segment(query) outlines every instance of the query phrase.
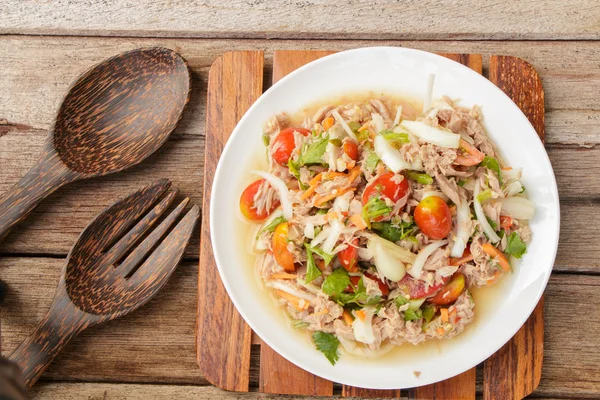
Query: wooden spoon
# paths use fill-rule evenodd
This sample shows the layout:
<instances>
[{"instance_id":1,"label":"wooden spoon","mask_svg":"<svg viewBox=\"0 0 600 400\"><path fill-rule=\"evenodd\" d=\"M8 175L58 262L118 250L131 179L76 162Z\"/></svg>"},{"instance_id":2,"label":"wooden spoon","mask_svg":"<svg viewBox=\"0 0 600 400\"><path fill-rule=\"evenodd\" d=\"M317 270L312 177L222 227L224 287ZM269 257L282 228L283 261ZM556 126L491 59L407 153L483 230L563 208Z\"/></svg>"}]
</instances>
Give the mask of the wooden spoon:
<instances>
[{"instance_id":1,"label":"wooden spoon","mask_svg":"<svg viewBox=\"0 0 600 400\"><path fill-rule=\"evenodd\" d=\"M71 88L59 109L54 127L37 162L21 180L0 198L0 240L45 198L61 186L77 180L114 173L137 164L149 156L163 144L177 125L188 102L191 85L189 71L185 60L173 51L165 48L146 48L120 54L97 65L82 75Z\"/></svg>"},{"instance_id":2,"label":"wooden spoon","mask_svg":"<svg viewBox=\"0 0 600 400\"><path fill-rule=\"evenodd\" d=\"M37 328L8 358L21 368L27 387L31 387L59 352L69 341L86 328L117 318L136 309L145 303L165 285L184 253L199 216L199 208L195 205L184 217L179 218L188 202L187 197L151 231L152 226L158 221L178 194L177 190L170 191L161 201L161 196L170 188L169 180L162 180L131 195L108 208L88 225L70 252L51 307Z\"/></svg>"}]
</instances>

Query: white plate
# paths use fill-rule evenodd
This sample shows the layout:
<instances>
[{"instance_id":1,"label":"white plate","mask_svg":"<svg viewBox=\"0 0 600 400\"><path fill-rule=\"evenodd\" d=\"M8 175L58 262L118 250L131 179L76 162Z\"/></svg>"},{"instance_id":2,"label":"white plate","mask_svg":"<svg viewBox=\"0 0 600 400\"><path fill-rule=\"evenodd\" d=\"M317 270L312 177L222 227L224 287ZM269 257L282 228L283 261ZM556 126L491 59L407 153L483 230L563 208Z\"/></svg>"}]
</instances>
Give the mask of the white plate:
<instances>
[{"instance_id":1,"label":"white plate","mask_svg":"<svg viewBox=\"0 0 600 400\"><path fill-rule=\"evenodd\" d=\"M559 200L553 171L545 150L531 124L515 104L500 90L485 78L463 65L434 54L405 48L375 47L341 52L310 63L285 77L261 96L240 121L226 145L218 165L212 191L210 217L212 244L220 275L231 298L244 319L265 342L285 358L307 371L332 381L359 387L384 389L414 387L444 380L474 367L502 347L519 329L533 310L543 292L553 267L559 235ZM246 184L257 178L249 176L249 169L256 166L257 155L264 155L264 148L261 138L262 126L271 116L282 111L293 113L314 102L351 92L372 90L423 98L430 72L435 74L434 98L444 95L461 100L460 105L481 105L488 132L509 165L523 168L523 181L530 199L536 204L536 214L531 223L533 238L521 263L495 290L494 301L488 301L485 307L476 307L476 322L458 337L419 348L400 350L378 359L361 359L344 354L333 367L305 336L293 331L258 286L244 244L244 224L239 217L239 197Z\"/></svg>"}]
</instances>

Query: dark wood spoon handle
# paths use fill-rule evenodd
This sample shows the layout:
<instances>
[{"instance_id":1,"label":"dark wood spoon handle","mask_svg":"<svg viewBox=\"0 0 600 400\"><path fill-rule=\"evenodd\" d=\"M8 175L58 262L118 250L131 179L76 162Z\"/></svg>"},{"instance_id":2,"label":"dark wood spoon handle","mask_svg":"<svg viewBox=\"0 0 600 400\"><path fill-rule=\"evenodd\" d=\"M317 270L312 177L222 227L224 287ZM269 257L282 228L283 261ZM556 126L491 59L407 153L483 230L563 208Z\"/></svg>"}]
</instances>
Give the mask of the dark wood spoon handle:
<instances>
[{"instance_id":1,"label":"dark wood spoon handle","mask_svg":"<svg viewBox=\"0 0 600 400\"><path fill-rule=\"evenodd\" d=\"M21 180L6 192L0 196L0 240L2 240L12 228L26 217L41 201L57 189L65 184L77 180L78 174L70 170L63 164L55 150L53 149L50 138L47 142L38 161L27 173Z\"/></svg>"},{"instance_id":2,"label":"dark wood spoon handle","mask_svg":"<svg viewBox=\"0 0 600 400\"><path fill-rule=\"evenodd\" d=\"M61 282L59 290L49 311L33 333L20 344L8 358L20 367L27 389L31 388L61 350L68 342L89 326L94 325L98 322L98 317L86 313L78 309L70 300L64 289L64 283Z\"/></svg>"}]
</instances>

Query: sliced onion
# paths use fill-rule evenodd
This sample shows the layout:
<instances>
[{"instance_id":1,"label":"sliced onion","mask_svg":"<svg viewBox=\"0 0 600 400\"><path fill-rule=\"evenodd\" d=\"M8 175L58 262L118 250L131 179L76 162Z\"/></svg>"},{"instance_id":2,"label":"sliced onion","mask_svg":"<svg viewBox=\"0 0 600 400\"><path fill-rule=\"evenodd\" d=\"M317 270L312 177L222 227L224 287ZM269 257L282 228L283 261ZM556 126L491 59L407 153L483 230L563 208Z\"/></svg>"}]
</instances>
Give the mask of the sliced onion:
<instances>
[{"instance_id":1,"label":"sliced onion","mask_svg":"<svg viewBox=\"0 0 600 400\"><path fill-rule=\"evenodd\" d=\"M358 255L359 259L367 261L369 261L373 258L373 254L372 251L366 248L358 248Z\"/></svg>"},{"instance_id":2,"label":"sliced onion","mask_svg":"<svg viewBox=\"0 0 600 400\"><path fill-rule=\"evenodd\" d=\"M404 248L394 243L384 239L376 235L370 235L367 245L368 250L372 255L373 261L379 273L386 277L388 280L396 282L401 280L406 275L406 268L404 263L412 263L415 259L416 255Z\"/></svg>"},{"instance_id":3,"label":"sliced onion","mask_svg":"<svg viewBox=\"0 0 600 400\"><path fill-rule=\"evenodd\" d=\"M337 110L332 110L332 114L336 120L341 125L351 139L352 138L355 142L359 142L356 136L352 130L344 120L341 116Z\"/></svg>"},{"instance_id":4,"label":"sliced onion","mask_svg":"<svg viewBox=\"0 0 600 400\"><path fill-rule=\"evenodd\" d=\"M500 238L493 229L489 223L483 210L481 204L478 199L478 197L480 190L480 181L476 179L474 189L474 198L473 203L476 216L479 222L488 238L492 243L496 243L500 241Z\"/></svg>"},{"instance_id":5,"label":"sliced onion","mask_svg":"<svg viewBox=\"0 0 600 400\"><path fill-rule=\"evenodd\" d=\"M455 134L447 130L445 130L428 125L421 121L410 121L404 120L400 125L422 140L442 147L451 148L459 148L461 136L459 134Z\"/></svg>"},{"instance_id":6,"label":"sliced onion","mask_svg":"<svg viewBox=\"0 0 600 400\"><path fill-rule=\"evenodd\" d=\"M364 307L363 309L365 317L363 322L359 317L356 317L352 324L354 335L357 341L367 344L373 344L375 341L375 337L373 331L372 325L373 311Z\"/></svg>"},{"instance_id":7,"label":"sliced onion","mask_svg":"<svg viewBox=\"0 0 600 400\"><path fill-rule=\"evenodd\" d=\"M254 170L251 173L259 176L266 180L278 191L279 197L280 202L283 210L283 215L289 222L293 215L293 211L292 204L289 198L289 191L287 187L283 181L279 178L271 174L264 171Z\"/></svg>"},{"instance_id":8,"label":"sliced onion","mask_svg":"<svg viewBox=\"0 0 600 400\"><path fill-rule=\"evenodd\" d=\"M502 200L502 206L500 214L511 217L517 219L530 219L534 217L535 211L535 207L533 203L528 199L523 197L517 196L512 196L514 197L509 197Z\"/></svg>"},{"instance_id":9,"label":"sliced onion","mask_svg":"<svg viewBox=\"0 0 600 400\"><path fill-rule=\"evenodd\" d=\"M512 169L503 169L501 170L502 178L506 181L514 180L518 180L521 179L522 173L522 168L516 168Z\"/></svg>"},{"instance_id":10,"label":"sliced onion","mask_svg":"<svg viewBox=\"0 0 600 400\"><path fill-rule=\"evenodd\" d=\"M457 207L456 221L457 235L451 250L451 257L458 258L462 257L471 233L469 228L470 226L470 212L468 202L465 198L461 197L460 202Z\"/></svg>"},{"instance_id":11,"label":"sliced onion","mask_svg":"<svg viewBox=\"0 0 600 400\"><path fill-rule=\"evenodd\" d=\"M514 196L522 192L523 190L523 186L520 180L515 180L507 184L504 190L506 197L509 197Z\"/></svg>"},{"instance_id":12,"label":"sliced onion","mask_svg":"<svg viewBox=\"0 0 600 400\"><path fill-rule=\"evenodd\" d=\"M425 191L422 193L422 197L421 200L422 200L428 197L435 196L442 198L445 202L448 202L449 200L448 196L447 196L443 193L439 191L432 190L430 191Z\"/></svg>"},{"instance_id":13,"label":"sliced onion","mask_svg":"<svg viewBox=\"0 0 600 400\"><path fill-rule=\"evenodd\" d=\"M423 112L425 112L430 108L432 100L432 96L435 78L435 74L430 74L428 78L428 82L424 100L423 108Z\"/></svg>"},{"instance_id":14,"label":"sliced onion","mask_svg":"<svg viewBox=\"0 0 600 400\"><path fill-rule=\"evenodd\" d=\"M401 153L388 142L384 137L380 135L376 135L374 142L374 148L376 153L386 166L389 169L395 173L398 173L403 170L412 169L412 165L404 160Z\"/></svg>"},{"instance_id":15,"label":"sliced onion","mask_svg":"<svg viewBox=\"0 0 600 400\"><path fill-rule=\"evenodd\" d=\"M274 281L267 282L267 286L277 289L292 295L299 298L306 300L310 302L315 300L316 296L311 293L308 293L304 291L291 287L287 285L282 282Z\"/></svg>"},{"instance_id":16,"label":"sliced onion","mask_svg":"<svg viewBox=\"0 0 600 400\"><path fill-rule=\"evenodd\" d=\"M333 219L330 225L331 227L329 231L329 235L324 242L322 248L326 253L331 253L339 238L342 231L343 227L342 223L337 219Z\"/></svg>"},{"instance_id":17,"label":"sliced onion","mask_svg":"<svg viewBox=\"0 0 600 400\"><path fill-rule=\"evenodd\" d=\"M442 246L447 244L449 242L446 240L439 240L431 243L423 248L416 257L416 258L412 266L408 272L411 276L418 279L422 272L424 266L429 256L436 250Z\"/></svg>"},{"instance_id":18,"label":"sliced onion","mask_svg":"<svg viewBox=\"0 0 600 400\"><path fill-rule=\"evenodd\" d=\"M385 130L385 124L383 118L380 114L376 113L372 113L371 115L375 130L378 133L384 130Z\"/></svg>"},{"instance_id":19,"label":"sliced onion","mask_svg":"<svg viewBox=\"0 0 600 400\"><path fill-rule=\"evenodd\" d=\"M304 229L304 236L309 239L314 239L315 229L314 224L310 222L307 222Z\"/></svg>"},{"instance_id":20,"label":"sliced onion","mask_svg":"<svg viewBox=\"0 0 600 400\"><path fill-rule=\"evenodd\" d=\"M334 200L332 208L334 211L343 212L348 212L350 205L350 200L353 195L353 192L348 192L344 194L340 196L339 196Z\"/></svg>"},{"instance_id":21,"label":"sliced onion","mask_svg":"<svg viewBox=\"0 0 600 400\"><path fill-rule=\"evenodd\" d=\"M392 126L394 127L398 125L401 119L402 113L403 108L402 105L398 105L397 112Z\"/></svg>"},{"instance_id":22,"label":"sliced onion","mask_svg":"<svg viewBox=\"0 0 600 400\"><path fill-rule=\"evenodd\" d=\"M316 236L311 242L311 247L314 247L320 244L324 241L329 237L330 229L328 226L327 228L325 228L318 234Z\"/></svg>"}]
</instances>

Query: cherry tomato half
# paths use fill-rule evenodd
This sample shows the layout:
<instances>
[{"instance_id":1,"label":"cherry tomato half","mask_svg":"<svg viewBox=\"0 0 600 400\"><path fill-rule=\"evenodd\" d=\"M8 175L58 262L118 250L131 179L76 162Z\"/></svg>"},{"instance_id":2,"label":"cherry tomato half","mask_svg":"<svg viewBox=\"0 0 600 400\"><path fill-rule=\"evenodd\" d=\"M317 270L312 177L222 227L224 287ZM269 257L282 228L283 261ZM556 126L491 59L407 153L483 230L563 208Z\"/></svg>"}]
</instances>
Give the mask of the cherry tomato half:
<instances>
[{"instance_id":1,"label":"cherry tomato half","mask_svg":"<svg viewBox=\"0 0 600 400\"><path fill-rule=\"evenodd\" d=\"M415 222L421 231L431 239L442 239L448 235L452 227L452 218L450 210L448 206L444 200L438 196L429 196L420 202L415 209L414 214L414 218Z\"/></svg>"},{"instance_id":2,"label":"cherry tomato half","mask_svg":"<svg viewBox=\"0 0 600 400\"><path fill-rule=\"evenodd\" d=\"M446 285L446 286L439 291L430 301L433 304L440 305L444 305L453 303L465 289L465 276L461 273L456 273L452 278Z\"/></svg>"},{"instance_id":3,"label":"cherry tomato half","mask_svg":"<svg viewBox=\"0 0 600 400\"><path fill-rule=\"evenodd\" d=\"M363 204L367 203L371 197L384 195L394 202L396 202L405 196L409 189L408 181L405 177L398 184L394 181L399 178L394 178L395 174L392 172L388 172L381 175L365 188L362 197Z\"/></svg>"},{"instance_id":4,"label":"cherry tomato half","mask_svg":"<svg viewBox=\"0 0 600 400\"><path fill-rule=\"evenodd\" d=\"M342 147L345 154L351 159L355 161L358 159L358 148L357 144L353 141L352 140L348 140L343 143L343 147Z\"/></svg>"},{"instance_id":5,"label":"cherry tomato half","mask_svg":"<svg viewBox=\"0 0 600 400\"><path fill-rule=\"evenodd\" d=\"M243 215L250 220L259 221L266 219L271 213L275 209L280 205L279 200L273 203L270 210L262 210L259 214L255 207L254 202L254 198L260 187L265 181L263 178L254 182L247 187L243 192L240 198L240 208Z\"/></svg>"},{"instance_id":6,"label":"cherry tomato half","mask_svg":"<svg viewBox=\"0 0 600 400\"><path fill-rule=\"evenodd\" d=\"M375 276L365 271L364 276L370 279L376 281L378 285L380 290L385 297L389 294L389 288L386 283L385 283ZM354 293L354 286L357 286L361 278L360 276L350 276L351 284L345 290L345 292Z\"/></svg>"},{"instance_id":7,"label":"cherry tomato half","mask_svg":"<svg viewBox=\"0 0 600 400\"><path fill-rule=\"evenodd\" d=\"M287 271L295 271L295 267L293 255L289 250L287 246L288 242L288 224L289 223L285 222L278 225L274 231L272 249L273 247L273 254L276 262Z\"/></svg>"},{"instance_id":8,"label":"cherry tomato half","mask_svg":"<svg viewBox=\"0 0 600 400\"><path fill-rule=\"evenodd\" d=\"M356 246L358 246L358 238L355 238L352 243L352 244L347 247L339 252L338 255L339 260L343 267L345 269L349 272L354 272L358 271L358 250Z\"/></svg>"},{"instance_id":9,"label":"cherry tomato half","mask_svg":"<svg viewBox=\"0 0 600 400\"><path fill-rule=\"evenodd\" d=\"M295 144L294 131L298 132L305 136L309 135L310 131L306 129L302 128L288 128L283 130L278 134L274 140L272 148L275 149L272 155L274 160L278 163L282 165L286 165L290 158L292 153L296 146Z\"/></svg>"},{"instance_id":10,"label":"cherry tomato half","mask_svg":"<svg viewBox=\"0 0 600 400\"><path fill-rule=\"evenodd\" d=\"M407 275L398 283L399 288L401 288L403 292L408 293L411 299L419 299L428 297L433 295L449 281L450 277L443 278L443 282L438 284L426 287L425 282L420 280L414 280L411 276Z\"/></svg>"}]
</instances>

